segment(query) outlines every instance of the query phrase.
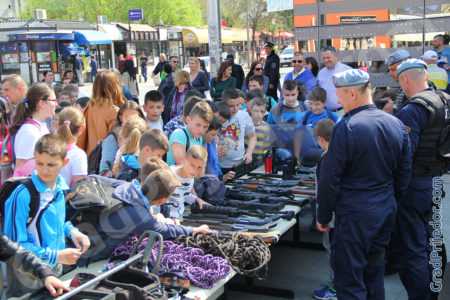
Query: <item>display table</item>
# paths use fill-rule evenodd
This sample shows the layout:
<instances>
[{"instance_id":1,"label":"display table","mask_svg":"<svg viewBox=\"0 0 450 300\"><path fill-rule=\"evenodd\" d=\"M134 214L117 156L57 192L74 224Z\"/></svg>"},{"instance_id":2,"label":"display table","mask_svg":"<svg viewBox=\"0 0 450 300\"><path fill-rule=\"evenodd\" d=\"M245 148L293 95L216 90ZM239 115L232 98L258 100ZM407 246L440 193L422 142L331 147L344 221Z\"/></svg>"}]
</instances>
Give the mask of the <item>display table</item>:
<instances>
[{"instance_id":1,"label":"display table","mask_svg":"<svg viewBox=\"0 0 450 300\"><path fill-rule=\"evenodd\" d=\"M213 300L217 298L224 293L224 286L229 280L235 276L236 272L233 271L225 278L217 281L215 286L210 289L202 289L191 285L190 291L185 295L188 297L201 300ZM88 267L80 267L64 275L60 279L68 286L69 286L76 273L87 273L100 274L104 266L107 262L107 260L102 260L88 265Z\"/></svg>"}]
</instances>

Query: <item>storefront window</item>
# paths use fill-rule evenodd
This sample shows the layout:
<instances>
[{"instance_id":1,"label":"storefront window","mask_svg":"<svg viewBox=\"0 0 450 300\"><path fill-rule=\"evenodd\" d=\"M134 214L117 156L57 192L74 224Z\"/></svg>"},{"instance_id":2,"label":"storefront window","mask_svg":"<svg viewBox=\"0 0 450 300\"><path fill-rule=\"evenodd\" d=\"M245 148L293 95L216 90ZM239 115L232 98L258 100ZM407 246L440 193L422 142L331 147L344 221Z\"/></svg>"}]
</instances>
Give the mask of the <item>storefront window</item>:
<instances>
[{"instance_id":1,"label":"storefront window","mask_svg":"<svg viewBox=\"0 0 450 300\"><path fill-rule=\"evenodd\" d=\"M27 42L21 42L17 45L19 45L19 51L22 52L28 52L28 47Z\"/></svg>"},{"instance_id":2,"label":"storefront window","mask_svg":"<svg viewBox=\"0 0 450 300\"><path fill-rule=\"evenodd\" d=\"M17 53L5 53L7 54L2 54L1 58L2 66L2 73L5 74L11 74L16 73L19 69L19 54Z\"/></svg>"},{"instance_id":3,"label":"storefront window","mask_svg":"<svg viewBox=\"0 0 450 300\"><path fill-rule=\"evenodd\" d=\"M51 53L49 52L38 52L37 54L36 52L37 61L38 63L45 62L49 62L53 61L51 59Z\"/></svg>"},{"instance_id":4,"label":"storefront window","mask_svg":"<svg viewBox=\"0 0 450 300\"><path fill-rule=\"evenodd\" d=\"M50 51L50 46L49 42L35 42L35 51Z\"/></svg>"}]
</instances>

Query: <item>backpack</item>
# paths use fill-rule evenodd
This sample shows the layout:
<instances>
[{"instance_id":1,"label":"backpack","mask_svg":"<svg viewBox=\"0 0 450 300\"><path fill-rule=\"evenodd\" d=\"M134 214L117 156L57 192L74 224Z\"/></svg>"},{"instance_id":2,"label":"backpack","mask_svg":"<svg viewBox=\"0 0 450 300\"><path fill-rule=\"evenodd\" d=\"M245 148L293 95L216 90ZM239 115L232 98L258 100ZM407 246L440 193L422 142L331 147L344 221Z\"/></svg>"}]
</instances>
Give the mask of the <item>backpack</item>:
<instances>
[{"instance_id":1,"label":"backpack","mask_svg":"<svg viewBox=\"0 0 450 300\"><path fill-rule=\"evenodd\" d=\"M14 166L16 158L14 151L14 146L16 134L12 135L8 133L3 142L1 150L1 180L3 184L7 179L11 177L14 171ZM40 124L36 121L32 119L27 119L23 124L32 124L36 126L40 131Z\"/></svg>"},{"instance_id":2,"label":"backpack","mask_svg":"<svg viewBox=\"0 0 450 300\"><path fill-rule=\"evenodd\" d=\"M312 111L308 111L304 116L303 121L303 126L306 126L308 120L312 113ZM325 110L327 114L327 118L328 118L334 121L334 117L331 112L327 109L325 109Z\"/></svg>"},{"instance_id":3,"label":"backpack","mask_svg":"<svg viewBox=\"0 0 450 300\"><path fill-rule=\"evenodd\" d=\"M441 133L437 149L438 151L439 158L446 162L446 163L450 163L450 95L442 91L436 90L436 92L441 98L444 104L445 125Z\"/></svg>"},{"instance_id":4,"label":"backpack","mask_svg":"<svg viewBox=\"0 0 450 300\"><path fill-rule=\"evenodd\" d=\"M99 141L92 151L89 153L88 158L88 174L97 174L101 173L99 171L102 153L102 144L104 140L104 139L100 141ZM116 132L113 131L109 132L105 138L106 139L109 135L113 135L116 141L117 141L117 137ZM112 171L112 166L113 162L111 163L110 161L111 164L110 167Z\"/></svg>"},{"instance_id":5,"label":"backpack","mask_svg":"<svg viewBox=\"0 0 450 300\"><path fill-rule=\"evenodd\" d=\"M190 147L190 141L189 136L185 127L183 128L182 129L185 135L187 140L186 145L186 153L187 151Z\"/></svg>"},{"instance_id":6,"label":"backpack","mask_svg":"<svg viewBox=\"0 0 450 300\"><path fill-rule=\"evenodd\" d=\"M30 198L29 207L30 210L26 225L28 227L36 216L39 210L40 206L40 194L37 190L30 177L21 177L19 178L11 178L4 182L0 189L0 227L3 228L4 219L5 213L5 203L8 198L17 187L22 183L27 188L30 194Z\"/></svg>"}]
</instances>

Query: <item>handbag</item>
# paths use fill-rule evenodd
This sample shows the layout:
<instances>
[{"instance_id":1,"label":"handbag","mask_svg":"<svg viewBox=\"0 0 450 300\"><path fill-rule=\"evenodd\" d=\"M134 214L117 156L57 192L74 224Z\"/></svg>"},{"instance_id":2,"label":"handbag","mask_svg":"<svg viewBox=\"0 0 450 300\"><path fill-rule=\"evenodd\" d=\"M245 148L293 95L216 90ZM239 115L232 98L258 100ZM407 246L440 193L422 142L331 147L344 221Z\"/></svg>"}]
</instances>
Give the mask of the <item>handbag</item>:
<instances>
[{"instance_id":1,"label":"handbag","mask_svg":"<svg viewBox=\"0 0 450 300\"><path fill-rule=\"evenodd\" d=\"M153 78L153 82L155 86L159 86L161 82L161 80L159 76L154 76Z\"/></svg>"}]
</instances>

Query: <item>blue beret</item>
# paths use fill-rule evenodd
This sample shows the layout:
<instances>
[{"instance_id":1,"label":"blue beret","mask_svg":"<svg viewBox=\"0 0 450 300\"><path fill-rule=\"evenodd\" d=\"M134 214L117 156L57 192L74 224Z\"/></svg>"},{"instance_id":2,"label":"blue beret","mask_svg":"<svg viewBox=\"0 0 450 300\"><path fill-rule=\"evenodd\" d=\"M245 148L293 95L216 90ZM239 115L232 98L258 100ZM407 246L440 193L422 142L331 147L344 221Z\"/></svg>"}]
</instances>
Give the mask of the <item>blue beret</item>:
<instances>
[{"instance_id":1,"label":"blue beret","mask_svg":"<svg viewBox=\"0 0 450 300\"><path fill-rule=\"evenodd\" d=\"M401 63L397 68L397 75L400 75L403 71L414 68L422 68L427 69L427 65L423 60L414 58L411 58Z\"/></svg>"},{"instance_id":2,"label":"blue beret","mask_svg":"<svg viewBox=\"0 0 450 300\"><path fill-rule=\"evenodd\" d=\"M335 86L338 87L355 86L364 84L368 82L370 78L368 73L364 71L357 69L350 69L343 72L338 73L333 75L333 81Z\"/></svg>"},{"instance_id":3,"label":"blue beret","mask_svg":"<svg viewBox=\"0 0 450 300\"><path fill-rule=\"evenodd\" d=\"M405 49L401 49L390 54L384 63L388 66L395 64L399 62L404 59L409 58L411 57L410 53L406 50Z\"/></svg>"}]
</instances>

